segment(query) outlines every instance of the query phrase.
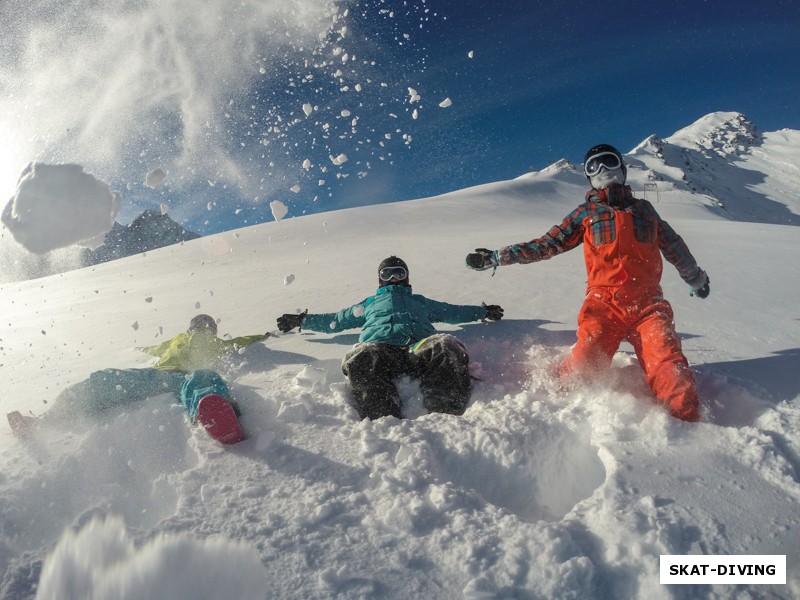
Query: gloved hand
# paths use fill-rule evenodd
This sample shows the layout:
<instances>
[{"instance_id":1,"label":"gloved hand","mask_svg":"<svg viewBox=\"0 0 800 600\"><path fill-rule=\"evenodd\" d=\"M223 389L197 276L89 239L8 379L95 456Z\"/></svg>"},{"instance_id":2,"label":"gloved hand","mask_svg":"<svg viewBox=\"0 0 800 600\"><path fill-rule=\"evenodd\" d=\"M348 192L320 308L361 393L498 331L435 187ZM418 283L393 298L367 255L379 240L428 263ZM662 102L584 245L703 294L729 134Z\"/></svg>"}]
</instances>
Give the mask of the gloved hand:
<instances>
[{"instance_id":1,"label":"gloved hand","mask_svg":"<svg viewBox=\"0 0 800 600\"><path fill-rule=\"evenodd\" d=\"M307 310L299 314L284 314L277 319L278 328L281 332L285 333L297 327L300 327L304 320Z\"/></svg>"},{"instance_id":2,"label":"gloved hand","mask_svg":"<svg viewBox=\"0 0 800 600\"><path fill-rule=\"evenodd\" d=\"M468 254L465 260L467 266L472 269L477 270L486 270L490 268L499 266L499 264L495 257L494 252L485 248L477 248L474 253Z\"/></svg>"},{"instance_id":3,"label":"gloved hand","mask_svg":"<svg viewBox=\"0 0 800 600\"><path fill-rule=\"evenodd\" d=\"M498 305L487 305L484 303L482 303L482 307L486 310L486 314L484 318L493 321L497 321L501 320L504 315L504 309Z\"/></svg>"},{"instance_id":4,"label":"gloved hand","mask_svg":"<svg viewBox=\"0 0 800 600\"><path fill-rule=\"evenodd\" d=\"M696 289L694 288L691 289L690 295L700 297L698 298L704 299L709 296L710 290L710 278L706 275L706 281L701 287Z\"/></svg>"}]
</instances>

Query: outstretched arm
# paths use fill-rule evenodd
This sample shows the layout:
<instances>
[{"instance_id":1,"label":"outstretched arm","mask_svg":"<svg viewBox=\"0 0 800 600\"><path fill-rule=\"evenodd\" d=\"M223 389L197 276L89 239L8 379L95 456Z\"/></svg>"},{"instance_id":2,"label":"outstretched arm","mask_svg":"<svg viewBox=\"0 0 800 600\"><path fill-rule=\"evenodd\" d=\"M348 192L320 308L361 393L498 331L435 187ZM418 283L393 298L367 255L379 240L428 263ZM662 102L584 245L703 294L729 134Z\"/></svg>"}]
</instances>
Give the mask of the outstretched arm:
<instances>
[{"instance_id":1,"label":"outstretched arm","mask_svg":"<svg viewBox=\"0 0 800 600\"><path fill-rule=\"evenodd\" d=\"M666 260L675 266L680 276L692 290L691 294L705 299L710 293L710 281L706 272L701 269L682 238L668 223L656 215L658 226L658 235L659 247Z\"/></svg>"},{"instance_id":2,"label":"outstretched arm","mask_svg":"<svg viewBox=\"0 0 800 600\"><path fill-rule=\"evenodd\" d=\"M168 340L159 344L138 349L149 354L155 356L159 357L163 355L166 350L168 349L172 342L172 340Z\"/></svg>"},{"instance_id":3,"label":"outstretched arm","mask_svg":"<svg viewBox=\"0 0 800 600\"><path fill-rule=\"evenodd\" d=\"M478 270L484 270L492 267L501 266L517 263L524 264L548 259L556 255L572 249L582 243L584 231L584 220L588 215L587 204L583 204L567 216L560 224L553 227L544 235L528 242L515 244L493 251L483 248L476 249L474 253L467 255L466 262L468 267Z\"/></svg>"},{"instance_id":4,"label":"outstretched arm","mask_svg":"<svg viewBox=\"0 0 800 600\"><path fill-rule=\"evenodd\" d=\"M302 327L312 331L325 333L361 327L367 322L364 316L366 299L359 303L335 313L309 314L307 310L299 314L285 314L278 318L278 327L283 332L287 332L296 327Z\"/></svg>"},{"instance_id":5,"label":"outstretched arm","mask_svg":"<svg viewBox=\"0 0 800 600\"><path fill-rule=\"evenodd\" d=\"M221 340L227 345L241 347L247 346L256 343L265 339L270 336L268 332L264 334L257 334L253 335L236 337L229 340Z\"/></svg>"},{"instance_id":6,"label":"outstretched arm","mask_svg":"<svg viewBox=\"0 0 800 600\"><path fill-rule=\"evenodd\" d=\"M439 322L454 324L484 320L500 320L503 315L503 309L497 305L487 306L484 302L481 306L471 305L456 305L420 297L424 299L429 318L432 323Z\"/></svg>"}]
</instances>

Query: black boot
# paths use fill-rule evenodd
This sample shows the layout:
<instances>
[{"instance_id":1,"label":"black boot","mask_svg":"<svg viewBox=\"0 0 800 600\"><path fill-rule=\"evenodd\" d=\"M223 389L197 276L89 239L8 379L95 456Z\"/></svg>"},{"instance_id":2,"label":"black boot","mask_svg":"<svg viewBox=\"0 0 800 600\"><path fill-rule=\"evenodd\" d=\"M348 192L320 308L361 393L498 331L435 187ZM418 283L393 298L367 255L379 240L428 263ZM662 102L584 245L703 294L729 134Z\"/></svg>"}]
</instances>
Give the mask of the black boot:
<instances>
[{"instance_id":1,"label":"black boot","mask_svg":"<svg viewBox=\"0 0 800 600\"><path fill-rule=\"evenodd\" d=\"M415 370L420 382L423 395L423 404L429 412L437 412L461 415L466 410L471 394L471 379L469 371L469 357L463 344L454 336L447 334L437 334L426 339L414 349Z\"/></svg>"},{"instance_id":2,"label":"black boot","mask_svg":"<svg viewBox=\"0 0 800 600\"><path fill-rule=\"evenodd\" d=\"M349 380L353 390L354 406L361 418L377 419L387 415L401 418L400 398L394 380L407 373L409 366L409 357L406 348L379 343L364 343L357 346L343 358L342 370Z\"/></svg>"}]
</instances>

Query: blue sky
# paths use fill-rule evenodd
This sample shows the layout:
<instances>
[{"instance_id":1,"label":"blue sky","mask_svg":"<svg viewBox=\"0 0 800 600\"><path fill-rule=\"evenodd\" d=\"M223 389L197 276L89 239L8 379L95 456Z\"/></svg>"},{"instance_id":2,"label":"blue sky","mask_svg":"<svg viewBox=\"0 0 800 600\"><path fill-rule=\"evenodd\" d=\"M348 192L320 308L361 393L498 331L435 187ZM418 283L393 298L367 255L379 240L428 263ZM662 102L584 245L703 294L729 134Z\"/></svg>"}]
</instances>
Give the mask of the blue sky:
<instances>
[{"instance_id":1,"label":"blue sky","mask_svg":"<svg viewBox=\"0 0 800 600\"><path fill-rule=\"evenodd\" d=\"M284 29L271 18L285 1L264 0L256 16L221 0L209 0L204 14L167 13L155 0L142 2L126 13L82 0L52 9L8 12L10 34L2 44L7 57L0 72L0 134L5 134L7 164L23 165L30 161L81 163L124 192L123 223L146 208L169 204L173 218L204 234L272 219L268 202L278 199L290 207L290 216L373 203L418 198L517 176L564 158L580 163L587 148L603 141L627 151L651 134L665 137L712 111L740 111L762 131L800 127L800 4L792 1L748 2L735 1L605 2L430 0L404 3L375 0L341 3L332 30L348 27L345 36L331 35L315 50L315 34L330 25L325 0L294 0L293 10L310 14ZM142 185L143 172L159 166L171 172L164 186L152 190ZM30 98L48 95L62 102L31 108ZM34 53L23 45L33 31L43 40ZM72 74L86 63L94 68L92 74ZM349 159L340 166L328 159L342 153ZM411 104L408 87L416 89L422 99ZM65 80L51 85L54 68ZM445 109L437 105L447 97L453 104ZM127 55L118 54L120 46L131 48ZM302 105L315 106L307 117Z\"/></svg>"},{"instance_id":2,"label":"blue sky","mask_svg":"<svg viewBox=\"0 0 800 600\"><path fill-rule=\"evenodd\" d=\"M616 2L612 3L502 2L489 11L485 2L469 1L457 3L429 36L428 67L420 86L454 98L447 116L425 123L416 131L414 157L404 156L394 176L394 187L401 198L423 196L488 181L515 177L531 167L541 168L562 157L580 162L586 149L598 142L609 142L627 151L652 133L665 137L713 110L735 110L745 113L763 130L800 126L797 100L800 90L800 7L797 3L707 2ZM416 165L426 165L422 172L406 182L404 174ZM475 52L473 60L463 59L468 49Z\"/></svg>"}]
</instances>

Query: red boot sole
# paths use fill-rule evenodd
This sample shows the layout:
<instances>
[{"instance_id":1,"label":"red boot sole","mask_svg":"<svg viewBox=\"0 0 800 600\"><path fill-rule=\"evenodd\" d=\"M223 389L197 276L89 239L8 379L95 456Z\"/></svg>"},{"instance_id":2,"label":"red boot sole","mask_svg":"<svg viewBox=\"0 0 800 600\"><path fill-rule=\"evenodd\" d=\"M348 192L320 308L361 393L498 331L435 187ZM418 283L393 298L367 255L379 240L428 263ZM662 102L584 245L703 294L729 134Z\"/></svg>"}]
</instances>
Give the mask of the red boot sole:
<instances>
[{"instance_id":1,"label":"red boot sole","mask_svg":"<svg viewBox=\"0 0 800 600\"><path fill-rule=\"evenodd\" d=\"M198 405L198 420L206 430L211 437L223 444L228 445L237 443L245 439L238 419L232 406L224 397L216 395L209 395L202 398Z\"/></svg>"}]
</instances>

